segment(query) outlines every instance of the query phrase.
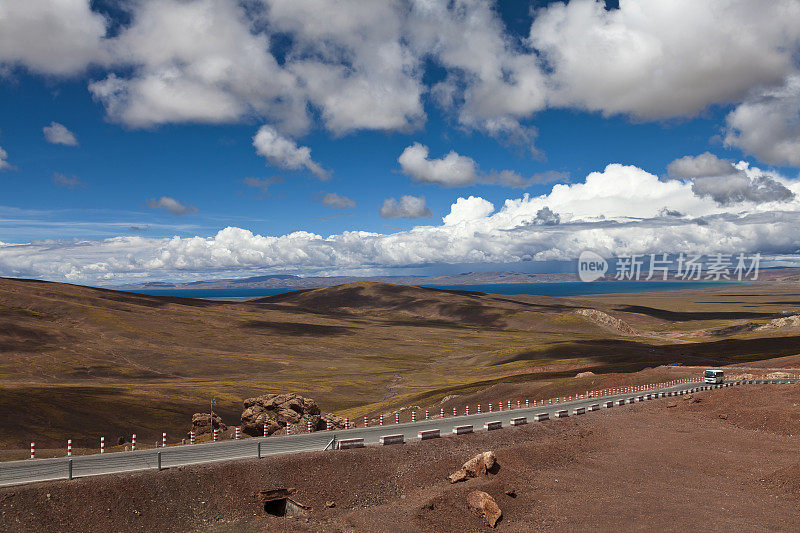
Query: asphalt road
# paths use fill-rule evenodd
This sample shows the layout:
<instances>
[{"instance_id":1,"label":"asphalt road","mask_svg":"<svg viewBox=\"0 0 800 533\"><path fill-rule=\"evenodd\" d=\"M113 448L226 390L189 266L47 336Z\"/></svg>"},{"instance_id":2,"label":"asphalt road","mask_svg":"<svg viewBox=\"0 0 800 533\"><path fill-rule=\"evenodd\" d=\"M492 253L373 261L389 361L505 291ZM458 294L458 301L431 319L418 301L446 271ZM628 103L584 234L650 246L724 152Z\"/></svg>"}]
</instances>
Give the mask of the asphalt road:
<instances>
[{"instance_id":1,"label":"asphalt road","mask_svg":"<svg viewBox=\"0 0 800 533\"><path fill-rule=\"evenodd\" d=\"M164 448L57 458L14 461L0 463L0 486L4 486L49 480L68 479L71 460L72 476L76 477L155 469L159 466L159 452L162 468L256 457L260 451L261 456L323 450L334 436L338 439L363 438L366 445L378 443L380 436L402 434L406 442L417 438L418 431L439 429L443 437L452 433L452 427L460 425L472 425L475 431L482 431L484 422L501 421L504 428L509 426L511 418L526 417L528 423L533 423L533 414L548 413L552 419L556 411L567 409L570 416L574 416L573 409L607 402L633 398L661 392L669 393L689 390L703 385L700 381L645 391L577 400L550 405L499 411L465 416L450 416L416 422L340 430L261 438L249 438L191 445L168 446ZM799 380L765 380L771 382L793 383Z\"/></svg>"}]
</instances>

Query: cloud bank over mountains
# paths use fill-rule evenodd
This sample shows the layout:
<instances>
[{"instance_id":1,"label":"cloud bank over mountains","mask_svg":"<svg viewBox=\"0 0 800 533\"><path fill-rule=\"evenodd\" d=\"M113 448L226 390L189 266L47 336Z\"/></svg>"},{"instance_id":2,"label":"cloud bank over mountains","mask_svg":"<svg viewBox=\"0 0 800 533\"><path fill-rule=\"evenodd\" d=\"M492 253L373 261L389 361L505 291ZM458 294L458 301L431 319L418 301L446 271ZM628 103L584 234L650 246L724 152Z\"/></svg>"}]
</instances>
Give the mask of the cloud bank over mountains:
<instances>
[{"instance_id":1,"label":"cloud bank over mountains","mask_svg":"<svg viewBox=\"0 0 800 533\"><path fill-rule=\"evenodd\" d=\"M723 205L709 195L698 195L691 179L664 179L634 166L610 164L601 172L593 172L581 183L555 185L548 194L507 199L499 208L481 197L458 198L439 224L416 226L409 230L386 234L360 231L350 231L327 236L300 231L280 236L259 235L239 227L228 227L209 237L173 238L118 237L93 241L52 241L0 245L0 274L75 281L114 282L139 279L195 279L211 273L254 271L338 273L370 273L381 269L437 263L512 263L522 261L572 260L587 248L606 255L633 253L731 253L759 251L766 254L795 253L800 247L800 199L800 181L772 175L742 162L731 166L754 184L769 179L792 193L769 199L742 197ZM429 215L424 198L404 197L384 205L382 216ZM672 168L713 169L701 154L699 163L680 159ZM160 198L151 207L180 210L186 206L171 203L169 198Z\"/></svg>"}]
</instances>

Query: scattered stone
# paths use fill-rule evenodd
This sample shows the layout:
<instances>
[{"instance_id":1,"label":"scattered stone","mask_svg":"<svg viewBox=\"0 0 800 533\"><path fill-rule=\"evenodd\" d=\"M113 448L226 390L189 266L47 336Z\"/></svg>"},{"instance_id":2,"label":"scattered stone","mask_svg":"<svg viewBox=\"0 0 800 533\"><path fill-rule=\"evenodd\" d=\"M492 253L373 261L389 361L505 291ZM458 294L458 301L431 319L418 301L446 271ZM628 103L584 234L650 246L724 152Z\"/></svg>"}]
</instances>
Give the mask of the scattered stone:
<instances>
[{"instance_id":1,"label":"scattered stone","mask_svg":"<svg viewBox=\"0 0 800 533\"><path fill-rule=\"evenodd\" d=\"M488 451L476 455L465 463L458 471L449 476L450 483L454 483L466 480L480 475L487 474L497 465L496 457L492 451Z\"/></svg>"},{"instance_id":2,"label":"scattered stone","mask_svg":"<svg viewBox=\"0 0 800 533\"><path fill-rule=\"evenodd\" d=\"M589 371L585 372L578 373L575 377L575 378L579 378L590 377L595 375L593 372Z\"/></svg>"},{"instance_id":3,"label":"scattered stone","mask_svg":"<svg viewBox=\"0 0 800 533\"><path fill-rule=\"evenodd\" d=\"M334 508L336 505L337 504L333 501L326 501L325 506L327 508Z\"/></svg>"},{"instance_id":4,"label":"scattered stone","mask_svg":"<svg viewBox=\"0 0 800 533\"><path fill-rule=\"evenodd\" d=\"M722 413L718 415L720 419L725 420L729 419L728 418L728 415L724 413Z\"/></svg>"},{"instance_id":5,"label":"scattered stone","mask_svg":"<svg viewBox=\"0 0 800 533\"><path fill-rule=\"evenodd\" d=\"M687 400L691 400L695 397L691 394L688 394L683 397L683 399L689 401Z\"/></svg>"},{"instance_id":6,"label":"scattered stone","mask_svg":"<svg viewBox=\"0 0 800 533\"><path fill-rule=\"evenodd\" d=\"M677 407L678 404L674 402L673 402L666 405L666 408L673 408Z\"/></svg>"},{"instance_id":7,"label":"scattered stone","mask_svg":"<svg viewBox=\"0 0 800 533\"><path fill-rule=\"evenodd\" d=\"M452 394L454 395L448 395L443 398L440 402L440 404L444 404L456 398L460 397L460 395L456 394Z\"/></svg>"},{"instance_id":8,"label":"scattered stone","mask_svg":"<svg viewBox=\"0 0 800 533\"><path fill-rule=\"evenodd\" d=\"M197 436L198 435L212 432L212 428L210 422L210 415L206 413L195 413L192 417L192 428ZM213 428L216 429L226 430L227 426L222 421L221 417L215 414L213 422Z\"/></svg>"},{"instance_id":9,"label":"scattered stone","mask_svg":"<svg viewBox=\"0 0 800 533\"><path fill-rule=\"evenodd\" d=\"M470 493L467 497L467 502L468 508L472 509L477 515L482 517L485 524L493 528L495 527L502 514L501 510L492 496L485 492L476 490Z\"/></svg>"},{"instance_id":10,"label":"scattered stone","mask_svg":"<svg viewBox=\"0 0 800 533\"><path fill-rule=\"evenodd\" d=\"M517 494L515 490L513 489L508 489L503 492L506 494L506 495L512 498L516 498L517 496Z\"/></svg>"}]
</instances>

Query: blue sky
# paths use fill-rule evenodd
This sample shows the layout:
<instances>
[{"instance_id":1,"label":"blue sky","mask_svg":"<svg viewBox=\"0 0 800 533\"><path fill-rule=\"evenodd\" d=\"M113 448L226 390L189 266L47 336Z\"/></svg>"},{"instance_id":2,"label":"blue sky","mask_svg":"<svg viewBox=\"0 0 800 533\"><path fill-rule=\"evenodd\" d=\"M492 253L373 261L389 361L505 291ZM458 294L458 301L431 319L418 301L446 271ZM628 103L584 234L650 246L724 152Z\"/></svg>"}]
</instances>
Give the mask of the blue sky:
<instances>
[{"instance_id":1,"label":"blue sky","mask_svg":"<svg viewBox=\"0 0 800 533\"><path fill-rule=\"evenodd\" d=\"M336 7L330 2L163 0L104 2L36 0L0 8L0 77L0 223L0 274L103 284L140 279L194 279L284 271L304 274L375 273L429 264L450 272L459 265L518 268L523 261L565 261L589 247L607 254L693 251L712 254L724 240L731 253L743 251L793 257L800 243L785 237L796 228L800 141L798 47L797 1L740 3L717 0L707 9L688 2L629 1L607 11L598 3L443 2L427 12L414 1L362 6L357 0ZM53 124L76 141L54 142L44 132ZM268 146L254 146L254 137L263 127L270 132ZM744 26L757 44L740 43ZM341 205L327 205L322 199L333 192ZM196 29L204 25L215 29L213 39ZM512 172L517 188L497 177Z\"/></svg>"}]
</instances>

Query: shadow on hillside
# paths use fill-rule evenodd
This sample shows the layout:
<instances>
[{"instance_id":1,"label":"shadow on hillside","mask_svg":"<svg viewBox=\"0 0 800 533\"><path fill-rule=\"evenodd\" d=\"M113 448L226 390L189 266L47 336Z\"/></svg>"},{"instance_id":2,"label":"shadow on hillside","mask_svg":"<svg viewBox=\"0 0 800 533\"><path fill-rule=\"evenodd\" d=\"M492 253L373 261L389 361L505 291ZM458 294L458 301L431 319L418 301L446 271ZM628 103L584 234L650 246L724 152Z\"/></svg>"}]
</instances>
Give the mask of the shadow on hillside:
<instances>
[{"instance_id":1,"label":"shadow on hillside","mask_svg":"<svg viewBox=\"0 0 800 533\"><path fill-rule=\"evenodd\" d=\"M241 324L240 327L251 329L255 329L275 334L298 336L337 336L342 335L355 334L359 328L344 326L315 324L291 322L279 322L271 321L253 320Z\"/></svg>"},{"instance_id":2,"label":"shadow on hillside","mask_svg":"<svg viewBox=\"0 0 800 533\"><path fill-rule=\"evenodd\" d=\"M637 306L629 305L614 308L616 311L629 313L644 314L655 318L672 321L719 320L737 319L776 318L787 316L781 313L753 312L736 312L686 311L673 311L643 306Z\"/></svg>"},{"instance_id":3,"label":"shadow on hillside","mask_svg":"<svg viewBox=\"0 0 800 533\"><path fill-rule=\"evenodd\" d=\"M585 358L600 362L666 364L681 362L695 364L699 362L736 363L780 357L797 354L800 350L800 336L786 336L750 339L731 339L687 344L653 345L637 341L612 339L604 340L585 340L551 344L542 349L518 354L498 362L496 365L519 361L548 359Z\"/></svg>"},{"instance_id":4,"label":"shadow on hillside","mask_svg":"<svg viewBox=\"0 0 800 533\"><path fill-rule=\"evenodd\" d=\"M54 345L62 339L57 335L45 332L40 328L32 328L7 322L4 322L0 324L0 353L41 351L47 347Z\"/></svg>"}]
</instances>

